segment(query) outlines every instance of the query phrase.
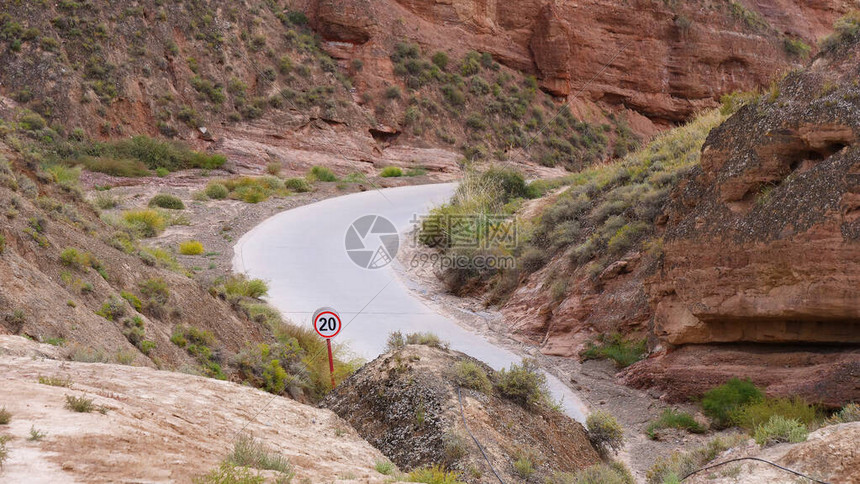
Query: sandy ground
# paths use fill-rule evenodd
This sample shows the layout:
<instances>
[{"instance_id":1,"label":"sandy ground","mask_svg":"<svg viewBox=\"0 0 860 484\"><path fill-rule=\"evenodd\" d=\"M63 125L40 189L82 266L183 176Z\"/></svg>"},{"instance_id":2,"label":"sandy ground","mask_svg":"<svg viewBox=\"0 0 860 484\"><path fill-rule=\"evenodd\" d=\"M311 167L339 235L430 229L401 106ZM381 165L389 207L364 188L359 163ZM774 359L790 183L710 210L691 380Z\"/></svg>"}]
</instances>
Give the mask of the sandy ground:
<instances>
[{"instance_id":1,"label":"sandy ground","mask_svg":"<svg viewBox=\"0 0 860 484\"><path fill-rule=\"evenodd\" d=\"M389 477L375 472L374 464L385 458L358 435L348 424L333 413L237 384L179 373L127 366L47 360L54 348L11 336L1 336L0 341L0 407L5 407L12 415L9 425L0 425L0 434L12 437L6 445L9 453L1 474L4 482L52 483L61 482L186 482L217 467L230 450L240 432L253 436L289 459L296 473L295 482L388 482ZM86 396L106 412L77 413L64 408L65 395ZM37 383L40 376L70 379L70 388ZM32 428L46 434L40 441L28 440Z\"/></svg>"}]
</instances>

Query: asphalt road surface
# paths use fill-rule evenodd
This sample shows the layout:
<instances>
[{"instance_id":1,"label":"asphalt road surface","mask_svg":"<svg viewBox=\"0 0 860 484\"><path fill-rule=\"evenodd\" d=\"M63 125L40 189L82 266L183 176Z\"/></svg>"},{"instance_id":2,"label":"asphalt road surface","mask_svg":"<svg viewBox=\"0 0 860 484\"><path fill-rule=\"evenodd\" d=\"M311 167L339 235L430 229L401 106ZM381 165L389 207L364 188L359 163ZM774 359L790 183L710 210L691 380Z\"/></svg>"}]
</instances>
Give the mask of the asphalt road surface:
<instances>
[{"instance_id":1,"label":"asphalt road surface","mask_svg":"<svg viewBox=\"0 0 860 484\"><path fill-rule=\"evenodd\" d=\"M321 306L337 309L343 321L342 331L335 337L335 342L347 342L351 350L368 361L383 353L389 333L396 330L405 333L431 331L450 343L451 348L463 352L499 369L522 359L512 352L493 345L482 337L463 328L453 321L438 314L411 293L397 277L392 267L396 262L377 268L365 268L370 265L383 266L397 241L379 215L390 221L399 233L405 234L415 227L414 219L448 200L455 189L456 184L436 184L373 190L325 200L286 211L268 219L244 235L235 246L234 270L267 281L270 287L268 300L294 323L311 325L312 313ZM555 377L547 374L549 387L555 399L560 400L567 414L583 423L587 410L575 393ZM413 244L408 236L400 235L399 244Z\"/></svg>"}]
</instances>

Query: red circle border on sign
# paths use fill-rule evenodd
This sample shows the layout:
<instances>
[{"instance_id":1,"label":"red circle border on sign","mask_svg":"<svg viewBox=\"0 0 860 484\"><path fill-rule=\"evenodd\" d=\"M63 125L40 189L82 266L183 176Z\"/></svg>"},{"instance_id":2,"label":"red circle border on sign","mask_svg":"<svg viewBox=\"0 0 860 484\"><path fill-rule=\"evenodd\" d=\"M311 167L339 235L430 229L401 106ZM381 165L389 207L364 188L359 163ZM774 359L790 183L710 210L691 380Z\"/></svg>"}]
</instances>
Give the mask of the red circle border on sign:
<instances>
[{"instance_id":1,"label":"red circle border on sign","mask_svg":"<svg viewBox=\"0 0 860 484\"><path fill-rule=\"evenodd\" d=\"M324 311L319 313L316 317L314 321L314 329L321 337L325 339L329 339L335 337L341 331L342 327L342 323L339 315L332 311ZM317 319L324 314L331 314L337 319L338 323L338 329L335 333L330 336L326 336L321 333L320 332L317 327Z\"/></svg>"}]
</instances>

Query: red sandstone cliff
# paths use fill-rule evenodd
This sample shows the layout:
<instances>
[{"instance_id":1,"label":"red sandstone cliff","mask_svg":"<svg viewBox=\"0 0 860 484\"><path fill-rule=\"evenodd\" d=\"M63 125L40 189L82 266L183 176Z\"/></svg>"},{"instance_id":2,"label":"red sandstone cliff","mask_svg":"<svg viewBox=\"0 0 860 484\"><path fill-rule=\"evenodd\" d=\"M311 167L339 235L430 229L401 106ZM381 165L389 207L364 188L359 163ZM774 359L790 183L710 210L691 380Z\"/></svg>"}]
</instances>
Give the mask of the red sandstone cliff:
<instances>
[{"instance_id":1,"label":"red sandstone cliff","mask_svg":"<svg viewBox=\"0 0 860 484\"><path fill-rule=\"evenodd\" d=\"M364 60L366 65L385 64L392 43L408 38L428 48L447 51L459 57L469 50L488 52L504 65L537 75L544 90L559 96L579 95L583 100L617 108L626 108L643 115L659 125L683 120L702 107L713 106L721 94L766 84L778 71L802 61L786 49L786 39L800 39L811 45L829 30L834 19L849 7L848 1L828 0L813 2L782 1L693 3L639 0L623 4L616 1L592 1L586 2L530 0L511 2L480 0L364 0L355 3L338 0L309 0L307 8L313 15L316 28L328 42L329 51L341 58ZM394 81L383 69L365 69L361 77L370 86ZM648 123L640 119L639 130L647 131Z\"/></svg>"}]
</instances>

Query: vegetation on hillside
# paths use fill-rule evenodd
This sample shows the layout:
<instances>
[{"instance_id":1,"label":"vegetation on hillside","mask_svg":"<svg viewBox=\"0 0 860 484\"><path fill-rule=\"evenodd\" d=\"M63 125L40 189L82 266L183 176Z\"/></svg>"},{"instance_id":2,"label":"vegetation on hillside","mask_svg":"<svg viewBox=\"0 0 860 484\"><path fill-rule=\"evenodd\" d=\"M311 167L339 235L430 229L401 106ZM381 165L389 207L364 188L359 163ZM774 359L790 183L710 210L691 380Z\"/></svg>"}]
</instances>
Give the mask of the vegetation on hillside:
<instances>
[{"instance_id":1,"label":"vegetation on hillside","mask_svg":"<svg viewBox=\"0 0 860 484\"><path fill-rule=\"evenodd\" d=\"M454 63L444 52L424 53L417 44L402 42L397 44L391 56L395 71L408 89L404 96L397 87L390 88L375 100L370 92L364 100L375 103L376 116L384 118L394 113L402 113L401 123L409 134L458 146L467 159L471 161L489 159L504 160L511 149L524 149L529 157L547 166L562 166L577 171L610 156L622 156L637 146L638 140L622 117L606 113L607 124L584 122L576 118L566 105L556 105L550 96L540 91L535 77L525 77L496 63L490 54L471 51Z\"/></svg>"}]
</instances>

